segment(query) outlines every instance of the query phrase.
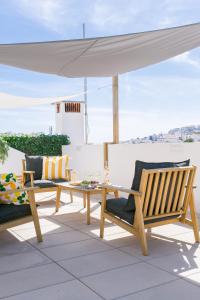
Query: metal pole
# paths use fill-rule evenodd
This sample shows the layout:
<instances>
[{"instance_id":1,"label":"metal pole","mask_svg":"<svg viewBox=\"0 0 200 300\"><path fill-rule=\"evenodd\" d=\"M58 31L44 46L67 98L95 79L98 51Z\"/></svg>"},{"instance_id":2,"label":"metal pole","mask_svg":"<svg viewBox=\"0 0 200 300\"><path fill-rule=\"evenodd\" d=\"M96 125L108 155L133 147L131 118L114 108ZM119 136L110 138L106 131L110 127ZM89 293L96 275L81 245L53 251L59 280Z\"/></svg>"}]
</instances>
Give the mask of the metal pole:
<instances>
[{"instance_id":1,"label":"metal pole","mask_svg":"<svg viewBox=\"0 0 200 300\"><path fill-rule=\"evenodd\" d=\"M88 141L88 118L87 103L87 79L85 76L84 81L84 94L85 110L85 142L87 145ZM83 39L85 39L85 25L83 22Z\"/></svg>"},{"instance_id":2,"label":"metal pole","mask_svg":"<svg viewBox=\"0 0 200 300\"><path fill-rule=\"evenodd\" d=\"M114 144L118 144L119 142L119 114L118 97L118 76L113 76L112 78L112 82L113 100L113 142Z\"/></svg>"}]
</instances>

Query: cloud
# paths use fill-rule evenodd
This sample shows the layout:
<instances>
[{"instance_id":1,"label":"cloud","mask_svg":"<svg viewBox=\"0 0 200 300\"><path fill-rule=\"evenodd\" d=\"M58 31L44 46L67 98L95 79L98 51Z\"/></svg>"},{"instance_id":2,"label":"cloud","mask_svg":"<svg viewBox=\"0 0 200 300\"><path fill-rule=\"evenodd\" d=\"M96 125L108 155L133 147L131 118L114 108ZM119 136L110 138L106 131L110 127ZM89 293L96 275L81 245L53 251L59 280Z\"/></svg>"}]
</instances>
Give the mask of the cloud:
<instances>
[{"instance_id":1,"label":"cloud","mask_svg":"<svg viewBox=\"0 0 200 300\"><path fill-rule=\"evenodd\" d=\"M200 59L195 59L190 56L192 56L191 53L187 52L184 53L175 57L170 60L173 62L182 64L186 64L194 67L200 69Z\"/></svg>"},{"instance_id":2,"label":"cloud","mask_svg":"<svg viewBox=\"0 0 200 300\"><path fill-rule=\"evenodd\" d=\"M19 13L25 17L30 19L41 24L45 27L54 31L59 32L63 19L63 17L64 13L62 9L64 5L64 1L60 0L36 0L32 1L28 0L14 0L14 2L17 8ZM66 0L65 3L67 3Z\"/></svg>"},{"instance_id":3,"label":"cloud","mask_svg":"<svg viewBox=\"0 0 200 300\"><path fill-rule=\"evenodd\" d=\"M92 33L96 30L100 35L117 34L141 31L150 30L173 25L173 26L195 21L197 17L192 12L189 16L186 12L190 9L190 5L187 1L181 0L171 0L155 1L156 3L152 8L152 2L148 0L139 1L133 0L132 1L128 0L92 0L94 1L87 0L83 1L75 0L36 0L32 1L28 0L12 0L18 12L25 18L30 19L48 29L63 35L73 36L74 32L74 29L78 29L82 23L85 23ZM194 1L197 12L200 7L200 5Z\"/></svg>"}]
</instances>

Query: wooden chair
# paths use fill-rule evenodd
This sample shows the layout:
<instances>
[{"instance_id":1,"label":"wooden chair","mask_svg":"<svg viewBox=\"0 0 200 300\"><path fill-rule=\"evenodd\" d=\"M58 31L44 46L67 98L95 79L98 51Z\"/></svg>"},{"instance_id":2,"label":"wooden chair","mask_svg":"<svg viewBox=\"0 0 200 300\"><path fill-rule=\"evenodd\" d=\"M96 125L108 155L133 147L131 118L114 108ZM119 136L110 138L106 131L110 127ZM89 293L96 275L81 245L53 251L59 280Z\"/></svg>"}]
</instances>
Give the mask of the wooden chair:
<instances>
[{"instance_id":1,"label":"wooden chair","mask_svg":"<svg viewBox=\"0 0 200 300\"><path fill-rule=\"evenodd\" d=\"M41 184L34 180L34 171L30 171L26 170L26 161L24 158L22 161L22 185L25 186L27 185L26 181L28 176L30 180L29 185L29 186L34 187L35 187L35 193L52 192L56 192L56 212L59 210L60 204L61 191L60 189L52 179L51 183L47 185L49 186L44 186L46 185L41 183ZM65 171L65 176L64 180L67 181L71 181L71 172L72 170L67 168ZM71 192L70 193L71 202L73 202L73 196Z\"/></svg>"},{"instance_id":2,"label":"wooden chair","mask_svg":"<svg viewBox=\"0 0 200 300\"><path fill-rule=\"evenodd\" d=\"M0 204L0 232L8 229L28 222L33 221L37 237L38 242L42 242L43 238L42 237L39 220L36 206L35 202L35 198L34 194L35 188L23 188L21 189L12 190L4 191L0 191L0 197L3 195L17 192L21 192L25 191L28 192L29 199L30 205L28 204L17 205L9 204Z\"/></svg>"},{"instance_id":3,"label":"wooden chair","mask_svg":"<svg viewBox=\"0 0 200 300\"><path fill-rule=\"evenodd\" d=\"M178 222L189 225L193 228L195 240L196 242L200 242L198 222L196 213L194 200L193 185L196 167L192 166L193 167L183 167L163 169L145 170L143 168L139 191L136 191L116 186L104 185L104 190L102 198L100 232L100 237L103 238L104 232L104 228L105 218L120 226L124 229L136 235L140 241L143 255L148 255L147 241L146 236L145 229L151 230L152 227ZM135 210L130 212L126 211L125 198L111 199L106 200L107 189L112 189L134 195L135 206ZM188 218L188 210L189 209L191 219Z\"/></svg>"}]
</instances>

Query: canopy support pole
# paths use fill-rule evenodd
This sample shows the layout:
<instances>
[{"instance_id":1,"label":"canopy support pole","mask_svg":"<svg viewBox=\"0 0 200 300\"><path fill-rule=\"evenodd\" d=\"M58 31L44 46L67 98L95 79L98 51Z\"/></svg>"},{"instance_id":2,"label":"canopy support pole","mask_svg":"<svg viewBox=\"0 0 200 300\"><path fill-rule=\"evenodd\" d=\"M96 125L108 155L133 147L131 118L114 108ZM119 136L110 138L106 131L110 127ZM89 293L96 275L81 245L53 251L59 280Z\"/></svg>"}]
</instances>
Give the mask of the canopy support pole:
<instances>
[{"instance_id":1,"label":"canopy support pole","mask_svg":"<svg viewBox=\"0 0 200 300\"><path fill-rule=\"evenodd\" d=\"M119 142L119 113L118 96L118 75L112 77L112 84L113 102L113 142L114 144L118 144Z\"/></svg>"}]
</instances>

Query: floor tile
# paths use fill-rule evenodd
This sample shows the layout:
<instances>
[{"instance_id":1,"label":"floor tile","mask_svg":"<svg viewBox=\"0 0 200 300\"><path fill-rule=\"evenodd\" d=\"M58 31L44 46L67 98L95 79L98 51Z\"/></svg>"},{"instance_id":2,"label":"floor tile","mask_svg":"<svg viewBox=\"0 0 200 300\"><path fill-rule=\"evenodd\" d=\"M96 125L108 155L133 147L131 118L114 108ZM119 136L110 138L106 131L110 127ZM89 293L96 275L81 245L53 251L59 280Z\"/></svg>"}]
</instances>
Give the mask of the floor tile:
<instances>
[{"instance_id":1,"label":"floor tile","mask_svg":"<svg viewBox=\"0 0 200 300\"><path fill-rule=\"evenodd\" d=\"M0 274L5 274L3 273L19 270L24 269L29 267L33 267L39 265L45 264L50 262L50 260L45 256L38 251L34 250L32 251L27 252L11 255L5 256L1 256L0 259Z\"/></svg>"},{"instance_id":2,"label":"floor tile","mask_svg":"<svg viewBox=\"0 0 200 300\"><path fill-rule=\"evenodd\" d=\"M199 300L199 288L191 284L186 282L183 280L177 280L172 282L164 284L160 286L151 288L141 292L130 295L120 298L120 300L161 300L159 299L166 300L180 300L178 299L185 300L189 300L187 299L195 300Z\"/></svg>"},{"instance_id":3,"label":"floor tile","mask_svg":"<svg viewBox=\"0 0 200 300\"><path fill-rule=\"evenodd\" d=\"M3 231L5 232L0 232L0 257L6 255L11 255L19 253L22 253L33 250L34 248L23 240L21 237L13 233L8 231Z\"/></svg>"},{"instance_id":4,"label":"floor tile","mask_svg":"<svg viewBox=\"0 0 200 300\"><path fill-rule=\"evenodd\" d=\"M72 230L73 231L69 231L60 233L45 235L43 237L43 242L38 244L36 238L30 240L29 242L37 247L41 249L43 248L55 246L57 245L71 243L84 240L90 239L91 237L83 233L78 231Z\"/></svg>"},{"instance_id":5,"label":"floor tile","mask_svg":"<svg viewBox=\"0 0 200 300\"><path fill-rule=\"evenodd\" d=\"M120 247L120 250L130 254L138 257L143 260L148 260L153 258L162 257L173 254L181 252L186 247L185 243L180 242L178 239L170 237L166 238L162 237L157 238L152 235L152 236L147 239L148 251L149 256L143 256L142 254L141 247L139 241L135 236L134 240L134 244L133 242L131 246Z\"/></svg>"},{"instance_id":6,"label":"floor tile","mask_svg":"<svg viewBox=\"0 0 200 300\"><path fill-rule=\"evenodd\" d=\"M111 235L105 235L103 239L104 241L104 242L113 247L117 247L116 248L130 245L139 244L138 238L137 240L134 235L132 234L126 231L127 232L123 232Z\"/></svg>"},{"instance_id":7,"label":"floor tile","mask_svg":"<svg viewBox=\"0 0 200 300\"><path fill-rule=\"evenodd\" d=\"M73 279L73 277L55 264L49 264L41 266L27 269L10 273L4 275L0 275L0 298L4 298L4 297L31 290L36 289L47 286L53 284L59 283Z\"/></svg>"},{"instance_id":8,"label":"floor tile","mask_svg":"<svg viewBox=\"0 0 200 300\"><path fill-rule=\"evenodd\" d=\"M139 260L135 257L126 254L116 249L117 250L111 250L94 254L87 255L72 259L68 260L61 261L58 263L68 271L77 277L81 277L93 274L104 271L123 266L134 264L139 262Z\"/></svg>"},{"instance_id":9,"label":"floor tile","mask_svg":"<svg viewBox=\"0 0 200 300\"><path fill-rule=\"evenodd\" d=\"M200 272L196 273L195 273L186 277L185 279L190 282L190 283L195 284L200 286Z\"/></svg>"},{"instance_id":10,"label":"floor tile","mask_svg":"<svg viewBox=\"0 0 200 300\"><path fill-rule=\"evenodd\" d=\"M104 240L110 240L113 238L109 236L115 236L113 235L120 234L118 235L125 233L125 236L127 236L127 232L118 226L111 224L107 224L105 225L104 236ZM84 232L95 238L99 238L100 234L100 225L99 221L95 223L95 222L92 221L90 226L86 225L84 226L80 226L79 230L82 232Z\"/></svg>"},{"instance_id":11,"label":"floor tile","mask_svg":"<svg viewBox=\"0 0 200 300\"><path fill-rule=\"evenodd\" d=\"M184 249L185 251L168 256L165 256L164 260L163 257L149 260L149 263L160 268L178 276L185 277L193 273L199 272L200 270L200 257L195 255L195 249L190 249L188 250Z\"/></svg>"},{"instance_id":12,"label":"floor tile","mask_svg":"<svg viewBox=\"0 0 200 300\"><path fill-rule=\"evenodd\" d=\"M169 224L152 228L152 233L155 234L160 235L164 237L171 237L175 235L184 233L193 231L192 230L191 227L180 223L176 223L172 224Z\"/></svg>"},{"instance_id":13,"label":"floor tile","mask_svg":"<svg viewBox=\"0 0 200 300\"><path fill-rule=\"evenodd\" d=\"M139 263L131 266L124 267L110 271L105 272L87 277L81 279L84 283L106 299L112 299L117 297L121 297L128 294L148 288L152 287L156 285L171 281L177 278L168 273L160 270L149 265L145 263Z\"/></svg>"},{"instance_id":14,"label":"floor tile","mask_svg":"<svg viewBox=\"0 0 200 300\"><path fill-rule=\"evenodd\" d=\"M82 255L86 255L99 252L104 251L111 249L112 248L102 242L94 239L89 239L91 240L87 240L70 244L66 244L48 248L41 249L44 254L56 261L67 259L80 256Z\"/></svg>"},{"instance_id":15,"label":"floor tile","mask_svg":"<svg viewBox=\"0 0 200 300\"><path fill-rule=\"evenodd\" d=\"M102 298L98 296L92 291L84 285L77 280L73 280L68 282L56 285L54 285L50 287L43 288L22 294L7 298L10 300L44 300L48 299L49 300L98 300L102 299Z\"/></svg>"},{"instance_id":16,"label":"floor tile","mask_svg":"<svg viewBox=\"0 0 200 300\"><path fill-rule=\"evenodd\" d=\"M72 228L63 224L59 223L54 220L52 220L44 218L40 218L40 223L41 231L43 235L52 234L73 230ZM26 240L28 240L36 237L35 229L34 226L33 222L31 222L12 228L11 231L14 232L15 232Z\"/></svg>"}]
</instances>

